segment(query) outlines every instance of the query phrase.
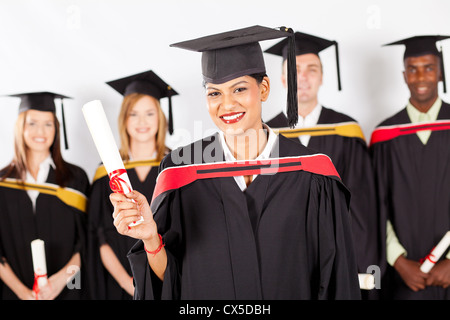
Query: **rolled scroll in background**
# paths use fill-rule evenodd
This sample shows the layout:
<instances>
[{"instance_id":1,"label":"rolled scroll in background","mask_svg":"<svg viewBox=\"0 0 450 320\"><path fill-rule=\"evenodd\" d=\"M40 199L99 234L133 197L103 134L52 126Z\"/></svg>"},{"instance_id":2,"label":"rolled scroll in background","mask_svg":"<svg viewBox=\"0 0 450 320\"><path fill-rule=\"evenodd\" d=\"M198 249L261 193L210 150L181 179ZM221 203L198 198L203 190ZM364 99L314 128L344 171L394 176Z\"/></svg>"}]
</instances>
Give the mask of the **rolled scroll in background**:
<instances>
[{"instance_id":1,"label":"rolled scroll in background","mask_svg":"<svg viewBox=\"0 0 450 320\"><path fill-rule=\"evenodd\" d=\"M446 233L440 241L436 246L437 247L433 248L429 255L426 256L420 268L422 272L427 273L433 268L435 264L440 258L450 245L450 231L447 231Z\"/></svg>"},{"instance_id":2,"label":"rolled scroll in background","mask_svg":"<svg viewBox=\"0 0 450 320\"><path fill-rule=\"evenodd\" d=\"M45 245L44 241L40 239L36 239L31 242L31 246L33 266L34 272L35 282L33 290L38 293L39 288L41 288L47 284L47 271L45 251Z\"/></svg>"},{"instance_id":3,"label":"rolled scroll in background","mask_svg":"<svg viewBox=\"0 0 450 320\"><path fill-rule=\"evenodd\" d=\"M360 287L360 289L367 290L371 290L375 288L375 278L373 274L367 273L359 273L358 276L359 283Z\"/></svg>"}]
</instances>

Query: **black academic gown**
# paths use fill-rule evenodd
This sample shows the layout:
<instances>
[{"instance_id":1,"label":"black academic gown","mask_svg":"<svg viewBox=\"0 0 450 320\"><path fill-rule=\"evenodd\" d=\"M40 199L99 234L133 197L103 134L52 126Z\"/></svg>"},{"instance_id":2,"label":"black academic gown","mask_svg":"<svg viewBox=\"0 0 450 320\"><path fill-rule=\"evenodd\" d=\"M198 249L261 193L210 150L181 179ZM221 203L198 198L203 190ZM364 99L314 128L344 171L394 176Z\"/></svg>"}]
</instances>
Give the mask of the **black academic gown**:
<instances>
[{"instance_id":1,"label":"black academic gown","mask_svg":"<svg viewBox=\"0 0 450 320\"><path fill-rule=\"evenodd\" d=\"M423 144L416 134L404 135L391 140L374 144L371 148L372 152L381 212L385 226L386 218L390 220L401 245L406 249L408 259L418 261L424 259L450 228L450 130L432 132L427 144ZM387 282L382 284L388 290L383 290L387 298L400 299L450 299L450 288L444 289L440 287L428 287L424 290L414 292L408 288L395 270L388 266ZM405 107L396 114L382 122L379 126L385 126L411 123ZM443 101L437 120L450 119L450 105ZM384 226L383 240L387 234Z\"/></svg>"},{"instance_id":2,"label":"black academic gown","mask_svg":"<svg viewBox=\"0 0 450 320\"><path fill-rule=\"evenodd\" d=\"M350 191L351 195L350 209L352 218L352 228L359 273L366 273L369 266L379 266L381 259L380 221L377 212L376 194L373 171L370 155L365 141L360 138L348 137L336 135L325 135L321 136L311 136L308 147L328 155L331 159L341 177L342 181ZM334 124L346 122L356 122L353 118L328 108L322 107L321 113L319 117L318 124ZM288 126L286 117L282 112L274 118L266 123L273 128L284 128ZM291 138L295 142L300 142L299 138Z\"/></svg>"},{"instance_id":3,"label":"black academic gown","mask_svg":"<svg viewBox=\"0 0 450 320\"><path fill-rule=\"evenodd\" d=\"M36 201L36 210L33 214L32 202L26 191L0 186L0 251L18 278L29 288L33 288L34 276L31 248L31 241L38 239L44 239L47 269L47 273L49 277L64 267L75 253L79 252L81 257L81 269L80 273L81 289L65 287L56 300L88 299L88 293L85 276L86 254L86 224L87 218L86 213L67 205L55 196L40 193ZM67 187L77 190L86 195L89 187L89 180L84 170L74 165L67 164L74 177L67 183ZM7 286L3 284L1 299L13 300L19 298ZM54 168L50 168L49 174L46 182L56 184ZM68 277L74 273L68 271Z\"/></svg>"},{"instance_id":4,"label":"black academic gown","mask_svg":"<svg viewBox=\"0 0 450 320\"><path fill-rule=\"evenodd\" d=\"M245 192L241 191L232 177L198 180L169 194L155 215L159 233L163 235L168 261L162 286L149 267L142 241L137 242L128 255L132 269L136 288L135 299L300 299L360 299L356 262L350 232L347 189L336 179L303 171L296 171L271 175L259 175L249 186ZM216 134L185 147L175 150L162 161L160 169L182 164L181 158L197 163L223 161L224 155ZM279 157L305 155L313 153L310 149L280 136L275 148L279 148Z\"/></svg>"},{"instance_id":5,"label":"black academic gown","mask_svg":"<svg viewBox=\"0 0 450 320\"><path fill-rule=\"evenodd\" d=\"M111 247L120 262L131 277L131 270L130 265L126 256L132 246L136 243L136 239L119 234L113 224L112 214L114 209L108 197L112 192L109 185L109 177L105 176L93 182L89 198L88 236L89 268L89 274L92 299L111 300L130 300L133 298L124 290L120 286L108 271L104 268L100 255L100 246L106 243ZM138 191L145 195L148 199L152 198L158 172L158 167L152 167L144 181L140 181L134 168L126 170L133 189Z\"/></svg>"}]
</instances>

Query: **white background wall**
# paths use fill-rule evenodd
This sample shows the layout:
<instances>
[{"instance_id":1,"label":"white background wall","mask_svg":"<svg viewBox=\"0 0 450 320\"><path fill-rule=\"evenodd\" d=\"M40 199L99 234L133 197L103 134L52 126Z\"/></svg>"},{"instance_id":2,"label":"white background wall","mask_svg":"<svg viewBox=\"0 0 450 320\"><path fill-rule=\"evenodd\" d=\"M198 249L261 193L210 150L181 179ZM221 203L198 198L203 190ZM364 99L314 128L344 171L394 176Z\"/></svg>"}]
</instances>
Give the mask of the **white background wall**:
<instances>
[{"instance_id":1,"label":"white background wall","mask_svg":"<svg viewBox=\"0 0 450 320\"><path fill-rule=\"evenodd\" d=\"M174 148L210 134L215 130L206 110L200 66L200 54L170 47L171 43L258 24L269 27L289 26L294 29L339 42L341 68L342 92L337 91L334 46L320 53L324 66L324 82L319 94L321 104L348 114L359 121L368 140L374 127L380 122L405 106L409 93L402 77L403 46L381 47L386 43L412 36L432 34L450 35L450 0L370 0L288 0L282 1L266 0L8 0L0 0L0 119L0 168L9 163L13 155L13 127L17 116L19 99L4 96L23 92L50 91L74 97L64 102L70 150L62 150L65 159L84 168L91 179L100 160L82 115L81 108L88 101L100 99L107 110L110 123L117 139L117 118L122 97L104 82L152 69L180 94L173 99L175 134L167 140L168 146ZM263 106L263 117L267 120L282 110L285 103L285 92L279 80L281 73L281 58L266 54L266 65L272 88L271 96ZM450 92L450 40L442 42L447 70L448 88ZM277 40L261 42L263 50L273 45ZM449 102L450 94L444 95L440 84L441 97ZM163 110L167 111L167 102L162 99Z\"/></svg>"}]
</instances>

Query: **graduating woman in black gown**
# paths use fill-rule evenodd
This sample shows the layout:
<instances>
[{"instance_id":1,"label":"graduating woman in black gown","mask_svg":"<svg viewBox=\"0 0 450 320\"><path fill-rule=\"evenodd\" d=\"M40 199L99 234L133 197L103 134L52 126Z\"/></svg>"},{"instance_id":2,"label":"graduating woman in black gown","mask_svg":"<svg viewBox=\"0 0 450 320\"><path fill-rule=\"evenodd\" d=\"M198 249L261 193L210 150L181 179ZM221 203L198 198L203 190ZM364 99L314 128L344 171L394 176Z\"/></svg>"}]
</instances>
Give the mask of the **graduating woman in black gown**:
<instances>
[{"instance_id":1,"label":"graduating woman in black gown","mask_svg":"<svg viewBox=\"0 0 450 320\"><path fill-rule=\"evenodd\" d=\"M0 277L4 284L0 293L0 299L81 299L87 297L87 289L84 279L86 223L86 196L89 186L89 180L84 170L63 160L60 150L59 122L56 117L54 98L67 98L50 92L19 95L22 99L15 127L15 155L13 161L0 172ZM48 282L46 286L33 290L35 280L30 242L36 239L44 240Z\"/></svg>"},{"instance_id":2,"label":"graduating woman in black gown","mask_svg":"<svg viewBox=\"0 0 450 320\"><path fill-rule=\"evenodd\" d=\"M169 151L165 145L166 132L168 128L166 119L160 105L160 98L169 97L177 93L152 71L147 71L134 75L108 82L109 85L124 96L118 122L119 133L121 141L120 152L133 188L140 191L147 197L151 198L156 181L159 163ZM104 166L100 166L95 175L90 194L89 215L89 270L91 294L94 299L131 299L134 293L131 271L126 255L136 240L132 238L118 234L113 225L112 215L113 209L108 197L111 192L109 184L109 179ZM169 109L169 119L171 113Z\"/></svg>"},{"instance_id":3,"label":"graduating woman in black gown","mask_svg":"<svg viewBox=\"0 0 450 320\"><path fill-rule=\"evenodd\" d=\"M348 194L329 158L275 133L261 122L262 102L267 100L270 90L270 81L266 74L262 51L258 42L262 40L292 36L288 29L281 30L255 26L180 43L174 46L202 52L202 62L207 104L210 115L220 132L173 151L163 159L151 207L145 197L137 191L127 195L113 194L109 197L114 204L114 223L119 233L140 239L128 254L136 284L135 299L360 299L356 264L349 219ZM288 105L290 121L295 125L296 105L295 92L290 92ZM129 227L139 217L144 216L144 222L137 226ZM295 89L295 74L290 63L289 73Z\"/></svg>"}]
</instances>

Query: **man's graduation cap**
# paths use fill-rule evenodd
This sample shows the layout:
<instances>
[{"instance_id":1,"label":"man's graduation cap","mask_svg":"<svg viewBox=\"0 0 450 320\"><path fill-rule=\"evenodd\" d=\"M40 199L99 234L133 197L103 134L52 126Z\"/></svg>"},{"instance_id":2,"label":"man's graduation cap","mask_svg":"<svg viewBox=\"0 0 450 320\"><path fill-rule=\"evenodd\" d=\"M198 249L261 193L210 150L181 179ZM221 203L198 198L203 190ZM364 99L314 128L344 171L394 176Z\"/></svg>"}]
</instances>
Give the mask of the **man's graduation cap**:
<instances>
[{"instance_id":1,"label":"man's graduation cap","mask_svg":"<svg viewBox=\"0 0 450 320\"><path fill-rule=\"evenodd\" d=\"M440 51L437 49L436 42L450 38L450 36L430 35L426 35L422 36L416 36L383 45L383 46L400 45L405 45L404 60L409 57L416 57L431 54L439 57L440 58L442 78L443 82L443 91L446 92L446 85L442 47Z\"/></svg>"},{"instance_id":2,"label":"man's graduation cap","mask_svg":"<svg viewBox=\"0 0 450 320\"><path fill-rule=\"evenodd\" d=\"M295 56L312 53L318 56L321 51L333 45L335 46L335 51L337 71L338 88L339 92L341 90L340 69L339 58L338 43L335 41L329 40L308 34L300 32L295 32ZM266 50L264 52L278 55L283 57L283 61L287 59L288 45L287 40L283 40Z\"/></svg>"},{"instance_id":3,"label":"man's graduation cap","mask_svg":"<svg viewBox=\"0 0 450 320\"><path fill-rule=\"evenodd\" d=\"M295 40L292 29L284 27L275 29L256 25L251 27L244 28L203 37L192 40L171 44L170 46L194 51L198 52L202 52L202 72L204 80L209 83L220 84L242 76L256 74L265 74L266 70L262 50L259 44L260 41L287 37L289 45L288 56L288 91L287 112L290 126L295 126L298 120L297 99L297 86L295 56L294 48L295 44Z\"/></svg>"},{"instance_id":4,"label":"man's graduation cap","mask_svg":"<svg viewBox=\"0 0 450 320\"><path fill-rule=\"evenodd\" d=\"M171 97L178 94L175 90L151 70L108 82L106 83L124 96L134 93L146 94L160 100L161 98L168 97L169 106L168 107L168 130L171 135L173 131L172 101Z\"/></svg>"},{"instance_id":5,"label":"man's graduation cap","mask_svg":"<svg viewBox=\"0 0 450 320\"><path fill-rule=\"evenodd\" d=\"M13 97L17 97L21 98L21 102L19 108L19 113L26 111L31 109L41 111L46 111L56 113L55 99L61 99L61 109L62 125L64 137L65 147L66 151L68 149L68 145L66 129L63 103L63 99L73 99L71 98L60 94L49 92L34 92L32 93L26 93L10 95L8 96Z\"/></svg>"}]
</instances>

